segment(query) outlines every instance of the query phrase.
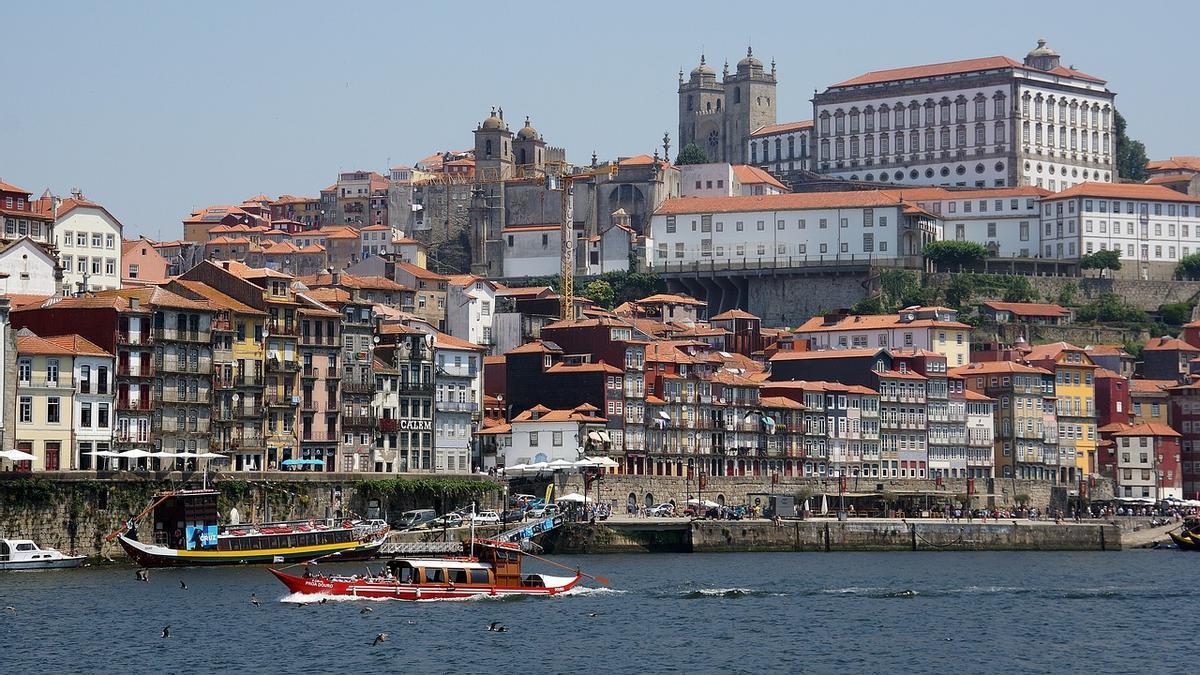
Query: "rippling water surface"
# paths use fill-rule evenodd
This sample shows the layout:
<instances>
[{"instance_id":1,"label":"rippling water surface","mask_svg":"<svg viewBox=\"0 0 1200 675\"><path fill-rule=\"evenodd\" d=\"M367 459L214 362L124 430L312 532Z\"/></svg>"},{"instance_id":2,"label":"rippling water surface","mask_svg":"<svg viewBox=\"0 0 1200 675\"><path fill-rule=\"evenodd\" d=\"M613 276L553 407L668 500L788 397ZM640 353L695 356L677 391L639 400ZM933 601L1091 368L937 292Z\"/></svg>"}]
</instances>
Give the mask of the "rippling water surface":
<instances>
[{"instance_id":1,"label":"rippling water surface","mask_svg":"<svg viewBox=\"0 0 1200 675\"><path fill-rule=\"evenodd\" d=\"M623 555L561 557L562 561L611 578L612 588L582 588L562 597L423 603L354 600L312 603L315 598L292 596L262 568L154 570L149 584L136 581L132 568L114 567L58 572L0 574L0 605L16 609L0 612L0 672L210 672L232 668L245 672L668 672L998 672L1094 671L1099 672L1193 672L1186 657L1194 649L1200 555L1165 550L1116 553L903 553ZM508 625L508 633L485 631L492 620ZM382 631L390 640L372 648L370 643ZM250 603L251 592L263 601L259 608ZM159 638L168 623L173 638Z\"/></svg>"}]
</instances>

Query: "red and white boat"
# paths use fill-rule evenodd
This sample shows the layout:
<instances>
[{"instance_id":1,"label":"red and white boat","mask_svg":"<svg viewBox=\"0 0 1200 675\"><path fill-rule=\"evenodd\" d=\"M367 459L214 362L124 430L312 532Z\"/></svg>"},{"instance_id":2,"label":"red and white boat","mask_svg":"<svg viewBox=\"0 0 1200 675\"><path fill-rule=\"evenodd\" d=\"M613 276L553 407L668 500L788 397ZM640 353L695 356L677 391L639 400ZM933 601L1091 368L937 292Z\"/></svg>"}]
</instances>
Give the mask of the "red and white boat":
<instances>
[{"instance_id":1,"label":"red and white boat","mask_svg":"<svg viewBox=\"0 0 1200 675\"><path fill-rule=\"evenodd\" d=\"M585 577L608 583L605 579L574 570L572 576L557 576L545 574L523 574L521 568L523 558L527 556L569 569L557 563L524 553L516 543L477 539L474 546L464 541L464 554L475 548L479 554L448 557L398 557L388 562L384 571L379 575L327 576L308 567L303 576L294 576L272 568L271 572L294 593L419 601L458 599L480 596L533 595L544 596L557 595L573 588Z\"/></svg>"}]
</instances>

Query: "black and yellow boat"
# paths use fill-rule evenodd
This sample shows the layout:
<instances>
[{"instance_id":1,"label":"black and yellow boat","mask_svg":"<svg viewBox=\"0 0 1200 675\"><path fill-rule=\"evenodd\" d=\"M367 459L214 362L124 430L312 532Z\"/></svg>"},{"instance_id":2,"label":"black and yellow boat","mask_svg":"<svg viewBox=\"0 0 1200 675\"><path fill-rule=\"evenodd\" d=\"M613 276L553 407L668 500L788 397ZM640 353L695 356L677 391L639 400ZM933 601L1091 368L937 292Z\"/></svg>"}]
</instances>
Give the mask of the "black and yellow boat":
<instances>
[{"instance_id":1,"label":"black and yellow boat","mask_svg":"<svg viewBox=\"0 0 1200 675\"><path fill-rule=\"evenodd\" d=\"M1200 522L1193 520L1186 521L1179 532L1173 531L1167 533L1176 544L1180 550L1191 550L1196 551L1200 550Z\"/></svg>"},{"instance_id":2,"label":"black and yellow boat","mask_svg":"<svg viewBox=\"0 0 1200 675\"><path fill-rule=\"evenodd\" d=\"M195 566L293 562L324 558L332 561L366 559L375 555L386 538L389 528L385 522L339 519L280 522L258 524L218 525L217 490L179 490L158 494L151 506L113 535L134 562L145 567ZM148 514L153 527L139 538L135 523Z\"/></svg>"}]
</instances>

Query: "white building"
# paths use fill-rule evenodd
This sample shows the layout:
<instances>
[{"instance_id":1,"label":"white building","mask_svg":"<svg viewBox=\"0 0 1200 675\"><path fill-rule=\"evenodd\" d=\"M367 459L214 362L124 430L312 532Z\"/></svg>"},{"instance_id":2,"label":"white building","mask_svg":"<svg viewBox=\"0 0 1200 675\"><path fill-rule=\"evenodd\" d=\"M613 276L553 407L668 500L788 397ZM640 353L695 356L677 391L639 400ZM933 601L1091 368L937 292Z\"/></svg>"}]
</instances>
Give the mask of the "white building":
<instances>
[{"instance_id":1,"label":"white building","mask_svg":"<svg viewBox=\"0 0 1200 675\"><path fill-rule=\"evenodd\" d=\"M63 201L57 206L54 236L63 269L63 281L68 294L82 289L97 290L117 289L121 287L121 258L122 224L102 206L83 198L77 191L74 196Z\"/></svg>"},{"instance_id":2,"label":"white building","mask_svg":"<svg viewBox=\"0 0 1200 675\"><path fill-rule=\"evenodd\" d=\"M96 462L93 453L112 449L113 435L116 426L114 401L115 389L114 357L77 334L52 339L73 341L72 349L74 354L73 365L75 388L74 404L75 408L74 422L75 452L73 468L95 468Z\"/></svg>"},{"instance_id":3,"label":"white building","mask_svg":"<svg viewBox=\"0 0 1200 675\"><path fill-rule=\"evenodd\" d=\"M58 263L48 254L44 248L26 236L0 244L0 288L6 294L40 295L44 296L57 295L60 287L57 275Z\"/></svg>"},{"instance_id":4,"label":"white building","mask_svg":"<svg viewBox=\"0 0 1200 675\"><path fill-rule=\"evenodd\" d=\"M747 155L749 163L777 174L801 170L810 170L811 148L811 136L813 129L813 119L789 123L766 125L752 132L748 141Z\"/></svg>"},{"instance_id":5,"label":"white building","mask_svg":"<svg viewBox=\"0 0 1200 675\"><path fill-rule=\"evenodd\" d=\"M725 163L699 164L681 166L681 197L719 197L790 193L789 188L765 170L756 166L748 165L733 165Z\"/></svg>"},{"instance_id":6,"label":"white building","mask_svg":"<svg viewBox=\"0 0 1200 675\"><path fill-rule=\"evenodd\" d=\"M968 477L985 478L994 476L994 417L996 400L967 388L964 392L966 403L966 437L967 444L966 468ZM960 388L963 384L961 378L952 378L958 380Z\"/></svg>"},{"instance_id":7,"label":"white building","mask_svg":"<svg viewBox=\"0 0 1200 675\"><path fill-rule=\"evenodd\" d=\"M493 334L497 286L495 282L473 275L454 275L449 277L447 292L447 332L452 336L474 344L489 348L495 343Z\"/></svg>"},{"instance_id":8,"label":"white building","mask_svg":"<svg viewBox=\"0 0 1200 675\"><path fill-rule=\"evenodd\" d=\"M561 240L559 224L539 224L537 225L510 225L503 228L501 234L504 246L503 269L505 278L540 276L548 276L561 273Z\"/></svg>"},{"instance_id":9,"label":"white building","mask_svg":"<svg viewBox=\"0 0 1200 675\"><path fill-rule=\"evenodd\" d=\"M1111 182L1116 178L1113 95L1103 80L1060 64L1060 56L1041 41L1022 61L996 56L870 72L832 85L813 97L816 155L814 170L842 178L975 187L1031 185L1057 191L1089 180Z\"/></svg>"},{"instance_id":10,"label":"white building","mask_svg":"<svg viewBox=\"0 0 1200 675\"><path fill-rule=\"evenodd\" d=\"M434 383L435 389L433 424L434 433L435 470L439 472L466 473L471 471L472 449L471 445L474 433L481 419L482 397L482 371L483 347L443 333L436 333L434 343L435 371Z\"/></svg>"},{"instance_id":11,"label":"white building","mask_svg":"<svg viewBox=\"0 0 1200 675\"><path fill-rule=\"evenodd\" d=\"M1142 277L1170 277L1181 257L1200 252L1200 198L1185 195L1164 186L1132 183L1086 183L1044 198L1041 203L1042 257L1073 259L1101 250L1119 250L1124 261L1123 267Z\"/></svg>"},{"instance_id":12,"label":"white building","mask_svg":"<svg viewBox=\"0 0 1200 675\"><path fill-rule=\"evenodd\" d=\"M552 410L540 404L515 416L510 424L509 438L498 450L497 464L504 466L561 460L572 462L578 461L590 433L599 434L605 431L606 420L594 406L585 404L570 410Z\"/></svg>"},{"instance_id":13,"label":"white building","mask_svg":"<svg viewBox=\"0 0 1200 675\"><path fill-rule=\"evenodd\" d=\"M949 190L939 187L904 189L902 193L905 200L914 202L922 209L942 219L943 237L948 240L971 241L985 245L993 257L1040 257L1040 198L1052 194L1044 189L1031 186L1022 187Z\"/></svg>"},{"instance_id":14,"label":"white building","mask_svg":"<svg viewBox=\"0 0 1200 675\"><path fill-rule=\"evenodd\" d=\"M894 315L860 315L836 313L812 317L793 332L795 339L808 339L810 350L843 350L847 349L914 348L935 352L945 357L949 367L960 366L970 362L970 326L957 320L957 311L944 307L909 307Z\"/></svg>"},{"instance_id":15,"label":"white building","mask_svg":"<svg viewBox=\"0 0 1200 675\"><path fill-rule=\"evenodd\" d=\"M652 216L646 252L648 266L661 269L692 265L752 264L785 267L821 262L852 261L920 255L924 244L942 238L940 219L901 199L896 191L859 191L706 198L678 198L666 200Z\"/></svg>"}]
</instances>

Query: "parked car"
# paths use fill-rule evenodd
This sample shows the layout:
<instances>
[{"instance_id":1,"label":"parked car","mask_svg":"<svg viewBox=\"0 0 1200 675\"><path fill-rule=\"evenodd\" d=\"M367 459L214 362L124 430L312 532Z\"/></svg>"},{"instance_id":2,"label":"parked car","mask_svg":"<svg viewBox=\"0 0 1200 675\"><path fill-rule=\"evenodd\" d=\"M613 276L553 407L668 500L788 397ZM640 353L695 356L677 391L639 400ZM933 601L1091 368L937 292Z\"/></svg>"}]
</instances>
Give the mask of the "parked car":
<instances>
[{"instance_id":1,"label":"parked car","mask_svg":"<svg viewBox=\"0 0 1200 675\"><path fill-rule=\"evenodd\" d=\"M471 519L475 524L498 524L500 521L500 517L495 511L483 511L475 514Z\"/></svg>"},{"instance_id":2,"label":"parked car","mask_svg":"<svg viewBox=\"0 0 1200 675\"><path fill-rule=\"evenodd\" d=\"M662 503L650 509L648 515L653 516L664 517L675 516L675 506L670 503Z\"/></svg>"},{"instance_id":3,"label":"parked car","mask_svg":"<svg viewBox=\"0 0 1200 675\"><path fill-rule=\"evenodd\" d=\"M541 504L529 510L528 515L532 518L540 518L553 516L557 514L558 510L558 506L555 504Z\"/></svg>"},{"instance_id":4,"label":"parked car","mask_svg":"<svg viewBox=\"0 0 1200 675\"><path fill-rule=\"evenodd\" d=\"M419 527L437 518L436 510L430 509L415 509L404 512L395 524L395 529L400 530L411 529Z\"/></svg>"},{"instance_id":5,"label":"parked car","mask_svg":"<svg viewBox=\"0 0 1200 675\"><path fill-rule=\"evenodd\" d=\"M430 529L451 528L461 527L464 522L462 516L452 513L437 518L427 523L425 527Z\"/></svg>"},{"instance_id":6,"label":"parked car","mask_svg":"<svg viewBox=\"0 0 1200 675\"><path fill-rule=\"evenodd\" d=\"M528 510L524 507L517 507L506 511L501 514L501 520L505 523L511 523L523 521Z\"/></svg>"}]
</instances>

